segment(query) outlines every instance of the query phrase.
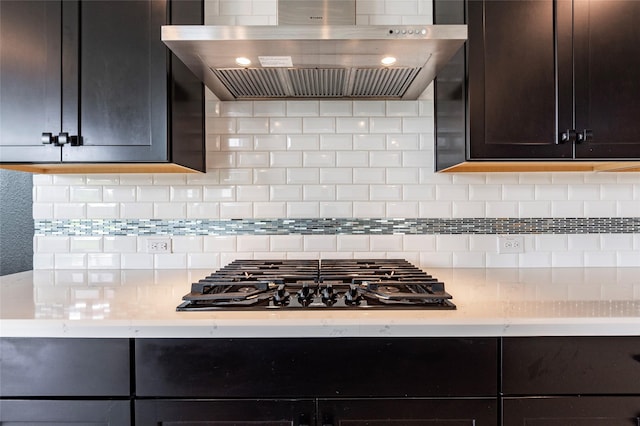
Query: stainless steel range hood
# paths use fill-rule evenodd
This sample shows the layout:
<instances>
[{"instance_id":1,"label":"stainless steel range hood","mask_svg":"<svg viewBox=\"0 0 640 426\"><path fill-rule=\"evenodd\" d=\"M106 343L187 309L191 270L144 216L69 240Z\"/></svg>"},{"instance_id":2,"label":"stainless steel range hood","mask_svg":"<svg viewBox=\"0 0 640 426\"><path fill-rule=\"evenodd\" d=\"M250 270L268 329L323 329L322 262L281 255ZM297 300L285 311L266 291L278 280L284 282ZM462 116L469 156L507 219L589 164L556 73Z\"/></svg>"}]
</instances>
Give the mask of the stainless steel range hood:
<instances>
[{"instance_id":1,"label":"stainless steel range hood","mask_svg":"<svg viewBox=\"0 0 640 426\"><path fill-rule=\"evenodd\" d=\"M297 15L323 25L233 26L163 26L162 40L220 100L293 99L317 98L348 99L416 99L435 77L437 73L464 43L467 37L467 25L406 25L402 26L324 25L327 17L301 8ZM381 65L381 59L395 57L395 62L389 65ZM248 59L251 64L237 65L238 58ZM285 9L289 12L297 9L289 4ZM333 14L344 18L345 13L338 12ZM332 0L313 0L325 4ZM320 7L321 14L330 9ZM344 0L333 3L345 4Z\"/></svg>"}]
</instances>

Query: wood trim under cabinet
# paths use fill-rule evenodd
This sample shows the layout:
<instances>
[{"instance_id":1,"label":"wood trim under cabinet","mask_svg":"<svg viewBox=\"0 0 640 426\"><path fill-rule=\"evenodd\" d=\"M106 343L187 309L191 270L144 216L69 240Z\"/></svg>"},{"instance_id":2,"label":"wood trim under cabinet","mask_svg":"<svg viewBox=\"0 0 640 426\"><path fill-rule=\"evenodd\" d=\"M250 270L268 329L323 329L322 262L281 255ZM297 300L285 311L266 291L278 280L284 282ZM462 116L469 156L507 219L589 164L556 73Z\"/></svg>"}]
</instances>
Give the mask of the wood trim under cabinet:
<instances>
[{"instance_id":1,"label":"wood trim under cabinet","mask_svg":"<svg viewBox=\"0 0 640 426\"><path fill-rule=\"evenodd\" d=\"M71 174L112 173L201 173L200 171L188 168L177 164L169 163L65 163L57 164L0 164L0 168L40 174Z\"/></svg>"},{"instance_id":2,"label":"wood trim under cabinet","mask_svg":"<svg viewBox=\"0 0 640 426\"><path fill-rule=\"evenodd\" d=\"M636 172L640 171L640 162L636 161L631 162L629 161L469 161L443 169L438 172L445 173L476 172Z\"/></svg>"}]
</instances>

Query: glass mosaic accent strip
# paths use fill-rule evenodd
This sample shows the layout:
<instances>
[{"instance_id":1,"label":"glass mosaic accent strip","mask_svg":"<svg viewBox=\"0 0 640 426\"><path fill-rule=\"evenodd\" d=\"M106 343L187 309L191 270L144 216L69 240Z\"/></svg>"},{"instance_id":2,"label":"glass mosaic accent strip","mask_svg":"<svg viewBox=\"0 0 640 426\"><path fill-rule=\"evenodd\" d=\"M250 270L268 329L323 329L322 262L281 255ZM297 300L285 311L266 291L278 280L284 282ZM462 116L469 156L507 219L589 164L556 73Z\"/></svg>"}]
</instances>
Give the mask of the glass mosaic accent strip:
<instances>
[{"instance_id":1,"label":"glass mosaic accent strip","mask_svg":"<svg viewBox=\"0 0 640 426\"><path fill-rule=\"evenodd\" d=\"M345 235L436 234L629 234L640 233L640 217L633 218L472 218L450 219L428 218L334 218L294 219L232 219L228 220L184 219L171 220L157 219L91 219L35 220L35 236L133 236L156 235L189 236L216 235Z\"/></svg>"}]
</instances>

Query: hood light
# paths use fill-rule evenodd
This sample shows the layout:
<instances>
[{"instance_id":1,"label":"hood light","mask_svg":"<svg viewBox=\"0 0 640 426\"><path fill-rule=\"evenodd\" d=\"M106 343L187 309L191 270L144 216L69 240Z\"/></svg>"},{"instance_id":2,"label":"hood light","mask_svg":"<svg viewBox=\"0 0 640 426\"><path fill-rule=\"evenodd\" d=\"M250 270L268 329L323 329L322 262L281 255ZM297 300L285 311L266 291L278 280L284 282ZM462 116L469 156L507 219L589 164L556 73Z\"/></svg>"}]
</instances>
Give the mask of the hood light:
<instances>
[{"instance_id":1,"label":"hood light","mask_svg":"<svg viewBox=\"0 0 640 426\"><path fill-rule=\"evenodd\" d=\"M394 64L396 62L396 58L395 57L387 56L389 57L385 57L381 60L381 64L385 66L389 66Z\"/></svg>"},{"instance_id":2,"label":"hood light","mask_svg":"<svg viewBox=\"0 0 640 426\"><path fill-rule=\"evenodd\" d=\"M251 64L251 60L245 57L239 57L235 59L236 64L240 66L248 66Z\"/></svg>"}]
</instances>

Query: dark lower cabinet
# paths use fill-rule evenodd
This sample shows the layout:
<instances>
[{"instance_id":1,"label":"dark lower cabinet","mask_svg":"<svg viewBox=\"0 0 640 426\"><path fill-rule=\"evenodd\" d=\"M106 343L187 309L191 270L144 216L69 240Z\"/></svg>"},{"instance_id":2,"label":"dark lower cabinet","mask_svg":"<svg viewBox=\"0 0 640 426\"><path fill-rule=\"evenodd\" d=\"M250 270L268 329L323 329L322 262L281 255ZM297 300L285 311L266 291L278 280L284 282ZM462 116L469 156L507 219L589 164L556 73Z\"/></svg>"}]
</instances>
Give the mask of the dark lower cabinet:
<instances>
[{"instance_id":1,"label":"dark lower cabinet","mask_svg":"<svg viewBox=\"0 0 640 426\"><path fill-rule=\"evenodd\" d=\"M168 426L172 425L189 426L253 426L257 425L272 426L309 426L315 424L315 404L313 400L283 400L260 399L238 400L191 400L162 399L164 400L136 400L135 405L135 421L137 426Z\"/></svg>"},{"instance_id":2,"label":"dark lower cabinet","mask_svg":"<svg viewBox=\"0 0 640 426\"><path fill-rule=\"evenodd\" d=\"M497 424L497 399L432 399L418 398L374 399L321 399L318 403L318 425L355 426L480 426Z\"/></svg>"},{"instance_id":3,"label":"dark lower cabinet","mask_svg":"<svg viewBox=\"0 0 640 426\"><path fill-rule=\"evenodd\" d=\"M127 426L131 424L130 417L130 401L86 400L0 400L0 424L10 426L45 426Z\"/></svg>"},{"instance_id":4,"label":"dark lower cabinet","mask_svg":"<svg viewBox=\"0 0 640 426\"><path fill-rule=\"evenodd\" d=\"M131 400L130 339L22 338L0 338L0 425L39 425L54 426L71 425L78 426L89 425L96 426L101 425L126 426L130 424Z\"/></svg>"},{"instance_id":5,"label":"dark lower cabinet","mask_svg":"<svg viewBox=\"0 0 640 426\"><path fill-rule=\"evenodd\" d=\"M594 397L590 396L582 397L575 396L573 397L543 397L521 398L505 398L503 402L503 426L640 426L640 396L630 397L618 397L610 396Z\"/></svg>"},{"instance_id":6,"label":"dark lower cabinet","mask_svg":"<svg viewBox=\"0 0 640 426\"><path fill-rule=\"evenodd\" d=\"M503 406L503 426L640 426L640 336L559 336L555 337L515 337L503 339L502 374Z\"/></svg>"}]
</instances>

